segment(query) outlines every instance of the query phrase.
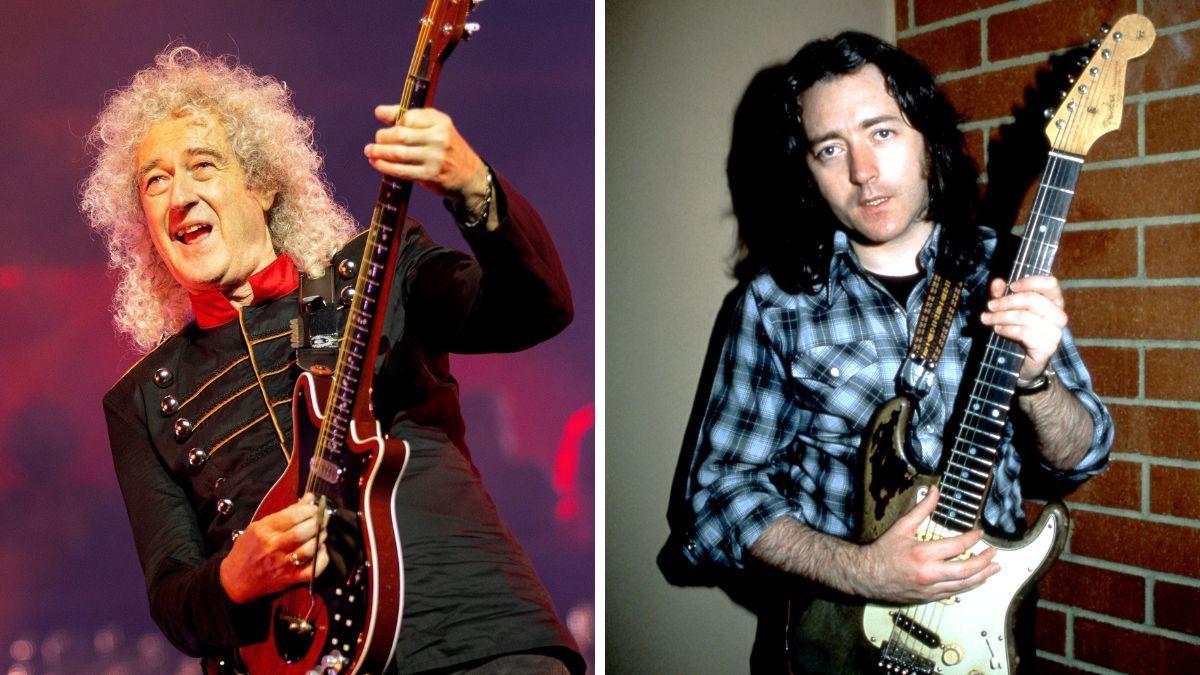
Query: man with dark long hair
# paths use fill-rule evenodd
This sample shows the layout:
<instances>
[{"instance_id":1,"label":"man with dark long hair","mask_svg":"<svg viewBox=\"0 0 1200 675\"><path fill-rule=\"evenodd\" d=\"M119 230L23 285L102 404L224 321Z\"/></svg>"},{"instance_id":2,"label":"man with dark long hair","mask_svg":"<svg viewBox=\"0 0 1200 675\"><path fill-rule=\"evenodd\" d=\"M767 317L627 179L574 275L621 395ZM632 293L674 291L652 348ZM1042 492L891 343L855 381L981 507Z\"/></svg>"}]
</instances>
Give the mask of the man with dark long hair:
<instances>
[{"instance_id":1,"label":"man with dark long hair","mask_svg":"<svg viewBox=\"0 0 1200 675\"><path fill-rule=\"evenodd\" d=\"M812 588L854 598L909 605L945 599L979 586L998 571L993 550L960 559L983 536L981 531L918 542L916 530L943 496L934 491L871 543L852 542L863 516L855 511L858 451L868 421L879 404L900 394L910 397L915 409L906 460L926 473L940 465L944 430L957 400L972 340L993 331L1025 348L1010 425L1006 425L984 513L987 528L1011 536L1025 529L1020 475L1023 462L1039 462L1053 475L1068 482L1082 480L1106 467L1112 436L1111 418L1095 394L1068 330L1062 291L1054 276L1032 275L1010 284L988 277L997 237L978 222L977 171L963 149L957 114L923 66L893 46L865 34L845 33L805 45L787 65L756 81L758 105L740 110L727 170L741 240L735 274L744 284L715 373L686 492L695 519L686 548L692 562L739 568L752 563L782 571ZM943 353L930 374L902 367L934 271L964 284ZM800 636L792 664L806 671L846 672L860 667L853 661L818 660L812 636ZM1014 430L1036 440L1024 456L1012 443Z\"/></svg>"}]
</instances>

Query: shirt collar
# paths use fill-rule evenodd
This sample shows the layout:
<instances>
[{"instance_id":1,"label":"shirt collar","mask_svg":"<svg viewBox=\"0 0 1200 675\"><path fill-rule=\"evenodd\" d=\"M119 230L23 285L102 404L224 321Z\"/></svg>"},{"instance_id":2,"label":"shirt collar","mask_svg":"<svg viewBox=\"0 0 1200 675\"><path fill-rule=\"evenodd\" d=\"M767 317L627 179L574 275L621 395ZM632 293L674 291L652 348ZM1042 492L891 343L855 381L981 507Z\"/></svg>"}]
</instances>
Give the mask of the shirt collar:
<instances>
[{"instance_id":1,"label":"shirt collar","mask_svg":"<svg viewBox=\"0 0 1200 675\"><path fill-rule=\"evenodd\" d=\"M832 305L844 290L843 286L847 277L854 274L865 277L868 273L862 266L847 234L841 227L834 231L828 278L825 295L827 304ZM918 267L927 275L933 269L941 228L940 224L935 224L932 233L918 254Z\"/></svg>"},{"instance_id":2,"label":"shirt collar","mask_svg":"<svg viewBox=\"0 0 1200 675\"><path fill-rule=\"evenodd\" d=\"M298 271L288 255L280 253L275 260L266 267L248 278L252 291L252 305L258 305L285 296L298 288ZM219 290L212 290L188 295L198 326L203 329L212 329L238 318L238 311Z\"/></svg>"}]
</instances>

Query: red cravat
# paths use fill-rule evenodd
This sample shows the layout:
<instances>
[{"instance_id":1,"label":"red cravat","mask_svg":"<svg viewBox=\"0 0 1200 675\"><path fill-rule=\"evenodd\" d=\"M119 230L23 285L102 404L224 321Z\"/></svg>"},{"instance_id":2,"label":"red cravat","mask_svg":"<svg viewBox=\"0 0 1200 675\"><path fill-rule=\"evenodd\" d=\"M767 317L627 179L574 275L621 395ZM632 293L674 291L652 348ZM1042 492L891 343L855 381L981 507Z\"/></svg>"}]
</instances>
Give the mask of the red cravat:
<instances>
[{"instance_id":1,"label":"red cravat","mask_svg":"<svg viewBox=\"0 0 1200 675\"><path fill-rule=\"evenodd\" d=\"M252 291L252 305L258 305L282 297L298 288L298 273L291 259L285 254L280 253L271 264L248 278ZM208 329L225 324L237 318L238 311L219 290L212 290L188 295L199 328Z\"/></svg>"}]
</instances>

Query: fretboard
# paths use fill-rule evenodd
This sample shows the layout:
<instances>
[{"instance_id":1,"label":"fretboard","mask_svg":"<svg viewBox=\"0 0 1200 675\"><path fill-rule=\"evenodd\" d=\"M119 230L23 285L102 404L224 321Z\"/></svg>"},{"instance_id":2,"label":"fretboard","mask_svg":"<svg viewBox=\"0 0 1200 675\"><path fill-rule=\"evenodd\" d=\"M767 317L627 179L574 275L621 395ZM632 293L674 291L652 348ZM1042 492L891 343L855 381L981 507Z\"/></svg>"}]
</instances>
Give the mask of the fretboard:
<instances>
[{"instance_id":1,"label":"fretboard","mask_svg":"<svg viewBox=\"0 0 1200 675\"><path fill-rule=\"evenodd\" d=\"M318 494L324 494L328 484L336 483L335 470L322 471L322 467L335 466L346 445L347 435L355 415L369 417L367 402L362 397L369 396L394 269L403 238L403 231L413 182L385 176L382 180L343 334L329 398L314 455L308 488ZM406 78L397 121L408 109L424 107L431 103L440 63L430 57L434 45L430 35L436 29L431 22L422 21L422 31Z\"/></svg>"},{"instance_id":2,"label":"fretboard","mask_svg":"<svg viewBox=\"0 0 1200 675\"><path fill-rule=\"evenodd\" d=\"M980 521L991 484L992 472L997 461L1019 372L1025 353L1020 344L993 333L989 337L971 387L969 396L940 481L941 496L932 517L936 523L957 532L966 532ZM1009 279L1010 283L1026 276L1049 274L1061 237L1070 205L1083 163L1082 157L1051 150Z\"/></svg>"}]
</instances>

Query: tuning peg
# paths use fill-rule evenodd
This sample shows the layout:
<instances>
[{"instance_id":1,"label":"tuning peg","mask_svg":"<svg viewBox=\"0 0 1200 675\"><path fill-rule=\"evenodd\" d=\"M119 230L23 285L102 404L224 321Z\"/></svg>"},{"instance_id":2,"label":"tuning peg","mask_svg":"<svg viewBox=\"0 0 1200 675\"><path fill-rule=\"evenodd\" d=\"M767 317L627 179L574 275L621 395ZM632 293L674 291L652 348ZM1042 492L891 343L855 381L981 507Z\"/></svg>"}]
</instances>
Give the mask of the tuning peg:
<instances>
[{"instance_id":1,"label":"tuning peg","mask_svg":"<svg viewBox=\"0 0 1200 675\"><path fill-rule=\"evenodd\" d=\"M1048 120L1052 118L1055 112L1053 108L1048 107L1044 109L1043 114L1044 118Z\"/></svg>"},{"instance_id":2,"label":"tuning peg","mask_svg":"<svg viewBox=\"0 0 1200 675\"><path fill-rule=\"evenodd\" d=\"M481 27L479 23L472 22L464 24L464 40L469 40L479 31Z\"/></svg>"},{"instance_id":3,"label":"tuning peg","mask_svg":"<svg viewBox=\"0 0 1200 675\"><path fill-rule=\"evenodd\" d=\"M1076 81L1076 77L1072 74L1068 74L1066 79L1069 85L1070 84L1074 84Z\"/></svg>"},{"instance_id":4,"label":"tuning peg","mask_svg":"<svg viewBox=\"0 0 1200 675\"><path fill-rule=\"evenodd\" d=\"M1067 92L1065 91L1059 91L1058 94L1058 98L1060 101L1063 100L1067 97Z\"/></svg>"},{"instance_id":5,"label":"tuning peg","mask_svg":"<svg viewBox=\"0 0 1200 675\"><path fill-rule=\"evenodd\" d=\"M1106 23L1102 23L1100 27L1100 31L1101 35L1107 36L1111 29L1111 26Z\"/></svg>"},{"instance_id":6,"label":"tuning peg","mask_svg":"<svg viewBox=\"0 0 1200 675\"><path fill-rule=\"evenodd\" d=\"M1102 40L1098 38L1094 38L1088 42L1090 51L1094 53L1100 46L1102 44Z\"/></svg>"},{"instance_id":7,"label":"tuning peg","mask_svg":"<svg viewBox=\"0 0 1200 675\"><path fill-rule=\"evenodd\" d=\"M1081 67L1086 65L1090 59L1087 55L1081 55L1076 64Z\"/></svg>"}]
</instances>

